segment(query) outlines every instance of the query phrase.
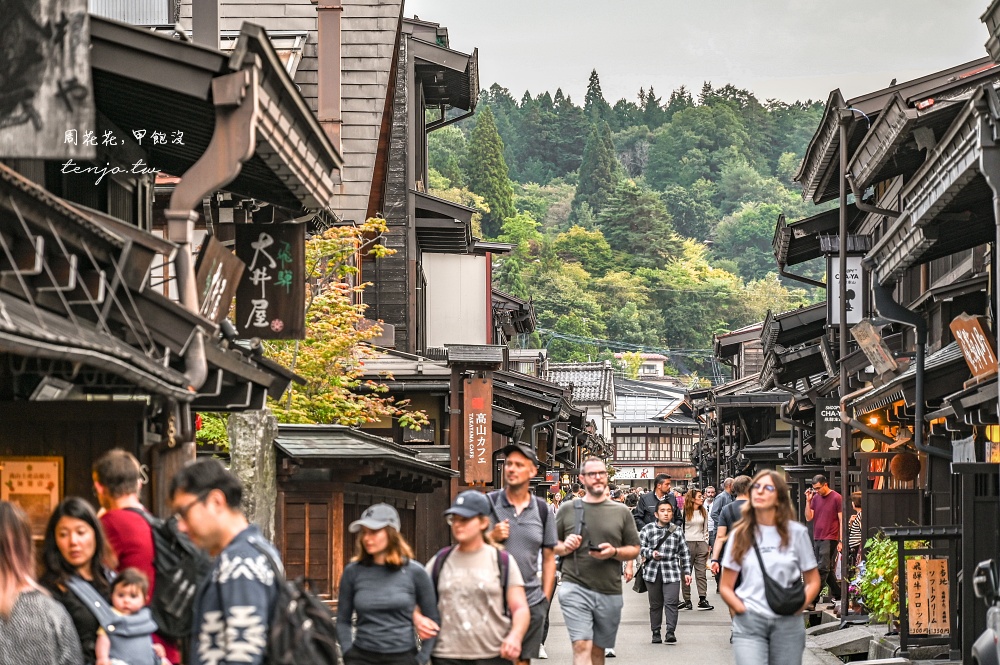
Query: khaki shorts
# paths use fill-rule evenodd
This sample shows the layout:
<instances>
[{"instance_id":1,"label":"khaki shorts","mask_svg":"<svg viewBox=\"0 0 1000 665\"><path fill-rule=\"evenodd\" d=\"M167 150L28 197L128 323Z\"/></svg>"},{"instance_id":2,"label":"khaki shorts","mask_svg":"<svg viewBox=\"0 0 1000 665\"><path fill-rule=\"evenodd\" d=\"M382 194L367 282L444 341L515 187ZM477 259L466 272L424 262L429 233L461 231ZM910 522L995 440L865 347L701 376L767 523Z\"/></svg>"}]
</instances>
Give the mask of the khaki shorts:
<instances>
[{"instance_id":1,"label":"khaki shorts","mask_svg":"<svg viewBox=\"0 0 1000 665\"><path fill-rule=\"evenodd\" d=\"M614 648L623 606L623 596L619 594L603 594L564 580L559 588L559 600L565 622L571 641L592 641L594 646L600 648Z\"/></svg>"}]
</instances>

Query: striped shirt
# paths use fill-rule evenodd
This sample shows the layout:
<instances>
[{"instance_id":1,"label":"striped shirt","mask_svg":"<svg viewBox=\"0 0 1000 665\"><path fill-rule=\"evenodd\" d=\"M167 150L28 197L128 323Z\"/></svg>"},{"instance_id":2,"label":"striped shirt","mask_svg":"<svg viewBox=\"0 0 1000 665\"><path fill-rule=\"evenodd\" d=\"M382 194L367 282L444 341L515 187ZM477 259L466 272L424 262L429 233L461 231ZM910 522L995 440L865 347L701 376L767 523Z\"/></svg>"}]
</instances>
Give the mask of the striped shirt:
<instances>
[{"instance_id":1,"label":"striped shirt","mask_svg":"<svg viewBox=\"0 0 1000 665\"><path fill-rule=\"evenodd\" d=\"M862 520L861 513L859 510L851 520L849 526L849 540L848 538L849 547L853 548L861 545L863 540L862 531Z\"/></svg>"},{"instance_id":2,"label":"striped shirt","mask_svg":"<svg viewBox=\"0 0 1000 665\"><path fill-rule=\"evenodd\" d=\"M642 572L643 578L648 582L674 583L682 581L683 575L690 575L692 568L690 552L684 539L684 531L676 525L664 528L656 524L647 524L640 533L640 553L645 559ZM661 556L660 560L653 559L654 545Z\"/></svg>"}]
</instances>

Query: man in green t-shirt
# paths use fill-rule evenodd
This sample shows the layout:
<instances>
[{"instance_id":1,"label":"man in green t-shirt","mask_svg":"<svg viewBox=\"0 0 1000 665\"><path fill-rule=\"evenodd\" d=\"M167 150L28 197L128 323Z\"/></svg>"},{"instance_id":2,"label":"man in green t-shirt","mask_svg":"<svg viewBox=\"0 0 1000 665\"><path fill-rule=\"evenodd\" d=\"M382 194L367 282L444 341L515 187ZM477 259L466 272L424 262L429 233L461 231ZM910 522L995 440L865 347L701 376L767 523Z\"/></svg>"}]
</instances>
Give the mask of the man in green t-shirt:
<instances>
[{"instance_id":1,"label":"man in green t-shirt","mask_svg":"<svg viewBox=\"0 0 1000 665\"><path fill-rule=\"evenodd\" d=\"M606 494L608 475L605 461L592 456L584 462L579 477L586 494L579 501L583 509L581 524L577 526L578 516L577 500L564 501L557 514L556 523L559 540L554 552L563 559L559 601L574 650L574 665L604 665L606 650L614 647L623 604L621 576L621 563L638 557L640 540L631 511L622 504L609 500Z\"/></svg>"}]
</instances>

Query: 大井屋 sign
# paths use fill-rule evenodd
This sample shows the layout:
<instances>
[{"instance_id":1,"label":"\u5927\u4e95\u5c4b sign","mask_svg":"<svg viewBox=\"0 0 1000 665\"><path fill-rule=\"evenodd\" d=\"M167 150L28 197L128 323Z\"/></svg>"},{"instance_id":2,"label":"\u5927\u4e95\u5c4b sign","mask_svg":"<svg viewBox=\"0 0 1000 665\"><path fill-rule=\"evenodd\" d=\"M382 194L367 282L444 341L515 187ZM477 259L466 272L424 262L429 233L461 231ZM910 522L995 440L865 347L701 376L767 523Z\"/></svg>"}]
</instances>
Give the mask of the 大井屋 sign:
<instances>
[{"instance_id":1,"label":"\u5927\u4e95\u5c4b sign","mask_svg":"<svg viewBox=\"0 0 1000 665\"><path fill-rule=\"evenodd\" d=\"M268 339L303 339L305 332L305 238L303 224L236 224L236 255L246 265L237 292L236 323L241 336Z\"/></svg>"}]
</instances>

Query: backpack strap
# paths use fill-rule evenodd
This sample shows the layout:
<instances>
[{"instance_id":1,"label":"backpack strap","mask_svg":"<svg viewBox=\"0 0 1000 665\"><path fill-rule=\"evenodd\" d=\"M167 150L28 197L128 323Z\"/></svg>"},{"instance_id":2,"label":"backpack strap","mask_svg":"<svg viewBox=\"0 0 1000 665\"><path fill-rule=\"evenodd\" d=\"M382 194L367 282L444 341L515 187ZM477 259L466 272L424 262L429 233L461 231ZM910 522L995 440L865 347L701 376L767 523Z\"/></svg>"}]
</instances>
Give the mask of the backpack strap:
<instances>
[{"instance_id":1,"label":"backpack strap","mask_svg":"<svg viewBox=\"0 0 1000 665\"><path fill-rule=\"evenodd\" d=\"M453 546L447 546L438 551L435 557L431 572L431 577L436 594L438 591L438 585L441 571L445 561L454 549Z\"/></svg>"},{"instance_id":2,"label":"backpack strap","mask_svg":"<svg viewBox=\"0 0 1000 665\"><path fill-rule=\"evenodd\" d=\"M510 613L507 600L507 595L509 579L510 560L509 553L505 550L497 549L497 557L500 576L504 615L509 617Z\"/></svg>"},{"instance_id":3,"label":"backpack strap","mask_svg":"<svg viewBox=\"0 0 1000 665\"><path fill-rule=\"evenodd\" d=\"M275 574L275 581L278 583L284 583L286 579L283 565L276 559L269 549L262 544L255 536L249 536L247 540L255 549L265 556Z\"/></svg>"},{"instance_id":4,"label":"backpack strap","mask_svg":"<svg viewBox=\"0 0 1000 665\"><path fill-rule=\"evenodd\" d=\"M573 504L575 516L574 534L581 535L584 527L584 506L581 498L578 497L573 500Z\"/></svg>"},{"instance_id":5,"label":"backpack strap","mask_svg":"<svg viewBox=\"0 0 1000 665\"><path fill-rule=\"evenodd\" d=\"M545 500L535 495L535 503L538 511L542 526L542 539L544 544L545 532L550 512L548 508L548 505Z\"/></svg>"}]
</instances>

